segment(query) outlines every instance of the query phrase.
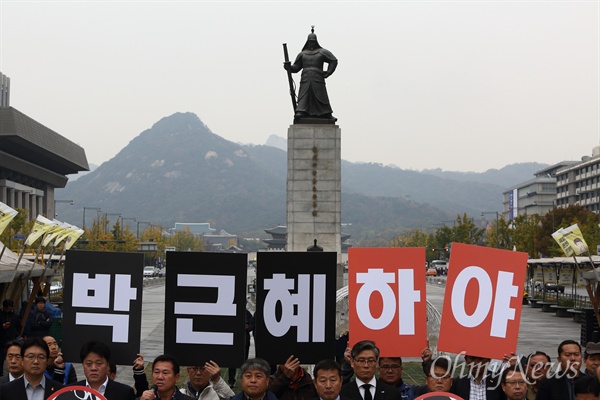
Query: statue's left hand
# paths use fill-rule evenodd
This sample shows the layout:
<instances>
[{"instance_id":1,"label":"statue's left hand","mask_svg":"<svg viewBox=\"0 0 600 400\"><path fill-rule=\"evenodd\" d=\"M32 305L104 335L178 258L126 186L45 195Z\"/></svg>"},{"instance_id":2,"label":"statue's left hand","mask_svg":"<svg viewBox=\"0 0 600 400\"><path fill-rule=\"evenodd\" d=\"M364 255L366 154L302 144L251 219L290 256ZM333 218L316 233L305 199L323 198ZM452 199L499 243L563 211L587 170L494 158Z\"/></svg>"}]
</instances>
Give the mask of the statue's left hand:
<instances>
[{"instance_id":1,"label":"statue's left hand","mask_svg":"<svg viewBox=\"0 0 600 400\"><path fill-rule=\"evenodd\" d=\"M284 69L290 71L291 69L291 62L287 61L289 62L285 62L283 63L284 65Z\"/></svg>"}]
</instances>

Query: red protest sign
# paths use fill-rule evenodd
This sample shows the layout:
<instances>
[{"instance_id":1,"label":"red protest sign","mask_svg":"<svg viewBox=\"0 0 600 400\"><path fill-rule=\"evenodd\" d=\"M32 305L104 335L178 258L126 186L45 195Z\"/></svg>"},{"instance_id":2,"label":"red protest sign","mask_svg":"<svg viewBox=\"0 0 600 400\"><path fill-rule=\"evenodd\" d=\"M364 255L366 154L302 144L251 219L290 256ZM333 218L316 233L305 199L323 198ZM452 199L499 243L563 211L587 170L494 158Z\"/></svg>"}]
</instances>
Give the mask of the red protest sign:
<instances>
[{"instance_id":1,"label":"red protest sign","mask_svg":"<svg viewBox=\"0 0 600 400\"><path fill-rule=\"evenodd\" d=\"M420 356L427 343L425 269L425 248L350 248L348 258L349 310L349 327L351 344L364 340L373 340L380 349L382 356Z\"/></svg>"},{"instance_id":2,"label":"red protest sign","mask_svg":"<svg viewBox=\"0 0 600 400\"><path fill-rule=\"evenodd\" d=\"M471 355L489 358L502 359L504 354L516 351L521 312L523 287L526 274L527 257L526 253L455 243L452 247L437 350L455 353L465 352Z\"/></svg>"},{"instance_id":3,"label":"red protest sign","mask_svg":"<svg viewBox=\"0 0 600 400\"><path fill-rule=\"evenodd\" d=\"M107 400L104 396L95 390L84 386L68 386L70 387L65 387L56 392L49 397L48 396L48 400L79 400L83 399L90 400Z\"/></svg>"}]
</instances>

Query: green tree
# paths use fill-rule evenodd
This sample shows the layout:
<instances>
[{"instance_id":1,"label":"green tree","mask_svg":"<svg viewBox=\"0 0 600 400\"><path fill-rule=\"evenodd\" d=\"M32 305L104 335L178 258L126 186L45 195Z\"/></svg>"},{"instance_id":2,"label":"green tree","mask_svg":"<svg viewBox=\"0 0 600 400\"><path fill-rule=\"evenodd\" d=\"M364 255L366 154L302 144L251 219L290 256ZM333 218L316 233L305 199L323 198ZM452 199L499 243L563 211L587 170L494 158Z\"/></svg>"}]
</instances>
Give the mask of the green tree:
<instances>
[{"instance_id":1,"label":"green tree","mask_svg":"<svg viewBox=\"0 0 600 400\"><path fill-rule=\"evenodd\" d=\"M561 228L565 228L576 223L582 232L591 254L596 254L599 237L598 224L598 215L578 205L570 205L567 207L560 207L554 208L544 215L541 219L541 224L538 230L536 239L538 244L538 252L545 257L556 257L565 256L557 243L552 237L551 234Z\"/></svg>"}]
</instances>

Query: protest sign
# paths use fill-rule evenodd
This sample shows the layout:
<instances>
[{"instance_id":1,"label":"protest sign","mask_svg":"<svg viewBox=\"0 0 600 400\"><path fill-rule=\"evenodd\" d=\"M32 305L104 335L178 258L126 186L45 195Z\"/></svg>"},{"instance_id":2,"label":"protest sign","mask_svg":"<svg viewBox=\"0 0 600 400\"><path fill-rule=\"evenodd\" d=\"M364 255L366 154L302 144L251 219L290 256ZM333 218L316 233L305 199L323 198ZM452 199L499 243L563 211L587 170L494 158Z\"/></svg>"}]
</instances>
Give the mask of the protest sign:
<instances>
[{"instance_id":1,"label":"protest sign","mask_svg":"<svg viewBox=\"0 0 600 400\"><path fill-rule=\"evenodd\" d=\"M565 228L561 228L552 234L552 236L559 245L567 257L575 255L580 255L584 253L589 252L587 244L584 239L582 233L577 224L575 224Z\"/></svg>"},{"instance_id":2,"label":"protest sign","mask_svg":"<svg viewBox=\"0 0 600 400\"><path fill-rule=\"evenodd\" d=\"M91 340L97 340L109 345L112 351L112 361L119 365L130 365L140 352L140 339L142 308L143 270L143 253L123 253L92 251L76 251L68 250L66 258L64 276L63 308L62 333L63 338L62 349L66 361L80 362L79 353L82 345Z\"/></svg>"},{"instance_id":3,"label":"protest sign","mask_svg":"<svg viewBox=\"0 0 600 400\"><path fill-rule=\"evenodd\" d=\"M202 365L210 359L224 366L238 366L244 362L247 264L247 254L236 253L182 252L168 251L167 256L164 338L164 352L175 356L182 365Z\"/></svg>"},{"instance_id":4,"label":"protest sign","mask_svg":"<svg viewBox=\"0 0 600 400\"><path fill-rule=\"evenodd\" d=\"M516 350L520 320L523 288L526 272L528 255L526 253L455 243L451 254L437 350L455 353L465 352L474 356L502 359L504 355Z\"/></svg>"},{"instance_id":5,"label":"protest sign","mask_svg":"<svg viewBox=\"0 0 600 400\"><path fill-rule=\"evenodd\" d=\"M427 345L425 254L425 248L350 248L348 264L349 300L349 320L350 344L363 340L373 340L379 348L382 356L390 357L409 356L421 356L421 352Z\"/></svg>"},{"instance_id":6,"label":"protest sign","mask_svg":"<svg viewBox=\"0 0 600 400\"><path fill-rule=\"evenodd\" d=\"M257 256L257 303L255 340L257 356L264 358L272 363L283 364L290 355L294 355L303 364L315 363L325 358L333 358L335 353L335 316L337 255L333 252L259 252Z\"/></svg>"},{"instance_id":7,"label":"protest sign","mask_svg":"<svg viewBox=\"0 0 600 400\"><path fill-rule=\"evenodd\" d=\"M48 396L48 400L108 400L104 396L95 390L88 387L82 386L70 386L61 389L56 392L49 397Z\"/></svg>"}]
</instances>

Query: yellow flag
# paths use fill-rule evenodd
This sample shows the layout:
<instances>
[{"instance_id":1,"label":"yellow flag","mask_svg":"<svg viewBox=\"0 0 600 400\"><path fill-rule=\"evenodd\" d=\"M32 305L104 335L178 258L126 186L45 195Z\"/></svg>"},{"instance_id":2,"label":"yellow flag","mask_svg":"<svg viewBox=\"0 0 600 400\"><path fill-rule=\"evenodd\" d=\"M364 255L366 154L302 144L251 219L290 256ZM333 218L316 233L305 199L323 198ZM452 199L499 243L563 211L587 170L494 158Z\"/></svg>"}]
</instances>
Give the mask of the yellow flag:
<instances>
[{"instance_id":1,"label":"yellow flag","mask_svg":"<svg viewBox=\"0 0 600 400\"><path fill-rule=\"evenodd\" d=\"M0 234L3 232L12 220L18 213L18 212L7 205L1 202L0 203Z\"/></svg>"},{"instance_id":2,"label":"yellow flag","mask_svg":"<svg viewBox=\"0 0 600 400\"><path fill-rule=\"evenodd\" d=\"M29 246L32 244L40 237L45 233L55 227L56 223L46 218L39 214L36 219L33 227L31 232L27 238L25 242L25 246Z\"/></svg>"},{"instance_id":3,"label":"yellow flag","mask_svg":"<svg viewBox=\"0 0 600 400\"><path fill-rule=\"evenodd\" d=\"M48 231L47 231L45 236L42 242L42 246L45 247L62 232L66 229L70 227L70 225L56 220L52 220L57 224L55 226Z\"/></svg>"},{"instance_id":4,"label":"yellow flag","mask_svg":"<svg viewBox=\"0 0 600 400\"><path fill-rule=\"evenodd\" d=\"M79 228L73 225L71 225L67 223L65 223L67 226L65 230L61 231L57 237L55 239L54 245L55 247L59 245L62 241L66 239L72 231L78 230Z\"/></svg>"},{"instance_id":5,"label":"yellow flag","mask_svg":"<svg viewBox=\"0 0 600 400\"><path fill-rule=\"evenodd\" d=\"M70 232L68 236L66 237L65 246L65 250L69 250L75 243L79 237L80 237L84 234L84 230L82 229L77 229L75 230Z\"/></svg>"},{"instance_id":6,"label":"yellow flag","mask_svg":"<svg viewBox=\"0 0 600 400\"><path fill-rule=\"evenodd\" d=\"M553 233L552 236L559 245L566 255L568 257L575 255L580 255L589 251L587 244L584 239L581 231L577 224L575 224L566 228L562 228Z\"/></svg>"}]
</instances>

